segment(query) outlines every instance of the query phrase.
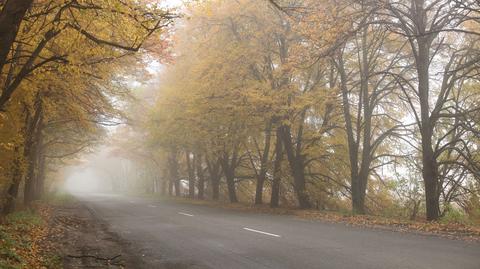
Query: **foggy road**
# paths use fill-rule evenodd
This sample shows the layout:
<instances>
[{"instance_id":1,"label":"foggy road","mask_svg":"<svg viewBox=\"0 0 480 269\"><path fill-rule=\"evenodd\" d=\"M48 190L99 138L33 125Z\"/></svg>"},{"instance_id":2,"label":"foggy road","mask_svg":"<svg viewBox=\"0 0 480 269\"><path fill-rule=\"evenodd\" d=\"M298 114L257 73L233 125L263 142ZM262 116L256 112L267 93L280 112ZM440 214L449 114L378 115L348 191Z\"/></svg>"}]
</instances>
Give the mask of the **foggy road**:
<instances>
[{"instance_id":1,"label":"foggy road","mask_svg":"<svg viewBox=\"0 0 480 269\"><path fill-rule=\"evenodd\" d=\"M480 244L445 239L436 237L352 227L341 224L331 224L315 221L297 219L293 217L248 213L201 206L110 195L89 195L80 198L96 215L110 225L110 229L129 242L131 249L145 262L138 268L214 268L231 269L250 268L254 269L273 268L277 269L290 268L354 268L361 269L385 268L480 269Z\"/></svg>"}]
</instances>

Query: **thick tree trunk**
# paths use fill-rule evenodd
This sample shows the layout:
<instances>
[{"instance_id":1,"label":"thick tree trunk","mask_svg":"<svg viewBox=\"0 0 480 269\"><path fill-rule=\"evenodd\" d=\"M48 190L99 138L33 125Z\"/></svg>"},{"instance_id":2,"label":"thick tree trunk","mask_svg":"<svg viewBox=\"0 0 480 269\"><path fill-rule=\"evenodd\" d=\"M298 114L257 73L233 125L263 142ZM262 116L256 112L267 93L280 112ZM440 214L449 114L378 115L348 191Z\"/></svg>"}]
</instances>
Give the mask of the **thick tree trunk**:
<instances>
[{"instance_id":1,"label":"thick tree trunk","mask_svg":"<svg viewBox=\"0 0 480 269\"><path fill-rule=\"evenodd\" d=\"M238 148L234 148L233 153L232 151L231 158L228 152L224 152L222 157L220 161L224 176L225 175L226 180L229 199L231 203L237 203L238 199L236 194L235 171L237 164L238 159L237 158Z\"/></svg>"},{"instance_id":2,"label":"thick tree trunk","mask_svg":"<svg viewBox=\"0 0 480 269\"><path fill-rule=\"evenodd\" d=\"M221 176L220 172L221 164L221 160L219 159L215 161L217 162L212 163L206 155L205 159L210 178L212 191L212 200L216 201L219 200L219 189Z\"/></svg>"},{"instance_id":3,"label":"thick tree trunk","mask_svg":"<svg viewBox=\"0 0 480 269\"><path fill-rule=\"evenodd\" d=\"M226 169L224 166L224 172L227 184L228 193L230 202L232 203L236 203L239 201L238 200L236 193L236 188L234 170L228 167Z\"/></svg>"},{"instance_id":4,"label":"thick tree trunk","mask_svg":"<svg viewBox=\"0 0 480 269\"><path fill-rule=\"evenodd\" d=\"M31 6L34 0L6 0L0 13L0 71L2 71L7 59L7 57L14 43L23 19L26 13ZM3 104L1 104L0 109L2 108Z\"/></svg>"},{"instance_id":5,"label":"thick tree trunk","mask_svg":"<svg viewBox=\"0 0 480 269\"><path fill-rule=\"evenodd\" d=\"M432 135L433 137L434 124L430 115L429 84L430 49L431 41L426 37L417 37L418 47L418 54L416 60L418 80L418 89L420 104L421 129L422 157L423 166L422 169L422 174L425 188L426 208L426 216L428 221L438 220L440 215L438 176L439 174L437 161L433 150ZM419 15L421 19L426 15L422 13ZM425 29L420 29L420 32L425 32Z\"/></svg>"},{"instance_id":6,"label":"thick tree trunk","mask_svg":"<svg viewBox=\"0 0 480 269\"><path fill-rule=\"evenodd\" d=\"M265 131L265 137L263 155L262 153L261 159L260 170L257 179L255 198L255 205L259 205L263 203L263 193L264 185L266 178L268 161L270 150L271 139L272 125L272 121L270 121L267 125Z\"/></svg>"},{"instance_id":7,"label":"thick tree trunk","mask_svg":"<svg viewBox=\"0 0 480 269\"><path fill-rule=\"evenodd\" d=\"M43 119L43 109L41 96L38 92L36 99L35 106L35 111L33 119L29 124L27 131L25 135L25 150L24 152L28 167L27 172L25 179L24 194L24 204L29 207L35 198L37 182L36 172L38 163L37 163L39 154L41 139L42 141L42 132L41 128Z\"/></svg>"},{"instance_id":8,"label":"thick tree trunk","mask_svg":"<svg viewBox=\"0 0 480 269\"><path fill-rule=\"evenodd\" d=\"M422 134L422 159L423 163L422 174L424 182L425 191L426 207L426 216L428 221L438 220L440 216L439 193L438 166L438 164L433 152L432 147L432 139L430 134L428 136L429 130L422 130L426 135Z\"/></svg>"},{"instance_id":9,"label":"thick tree trunk","mask_svg":"<svg viewBox=\"0 0 480 269\"><path fill-rule=\"evenodd\" d=\"M218 177L213 177L211 178L212 186L212 200L217 201L219 200L219 196L220 178Z\"/></svg>"},{"instance_id":10,"label":"thick tree trunk","mask_svg":"<svg viewBox=\"0 0 480 269\"><path fill-rule=\"evenodd\" d=\"M365 214L365 206L366 188L368 180L368 175L363 173L359 173L355 181L356 183L353 185L352 183L352 205L353 213L356 214L361 214L359 215Z\"/></svg>"},{"instance_id":11,"label":"thick tree trunk","mask_svg":"<svg viewBox=\"0 0 480 269\"><path fill-rule=\"evenodd\" d=\"M300 152L298 143L296 147L297 149L295 151L295 147L292 141L291 131L289 126L283 126L279 128L281 128L281 133L282 139L287 157L294 181L294 188L297 198L300 209L306 209L311 208L311 203L306 189L304 157Z\"/></svg>"},{"instance_id":12,"label":"thick tree trunk","mask_svg":"<svg viewBox=\"0 0 480 269\"><path fill-rule=\"evenodd\" d=\"M281 178L281 165L283 157L283 149L281 137L279 130L277 130L276 135L277 135L275 148L275 157L273 171L273 180L271 190L271 196L270 207L275 208L279 207L280 190Z\"/></svg>"},{"instance_id":13,"label":"thick tree trunk","mask_svg":"<svg viewBox=\"0 0 480 269\"><path fill-rule=\"evenodd\" d=\"M256 186L255 199L254 203L257 205L259 205L263 204L263 193L265 178L265 176L263 176L259 175L257 179Z\"/></svg>"}]
</instances>

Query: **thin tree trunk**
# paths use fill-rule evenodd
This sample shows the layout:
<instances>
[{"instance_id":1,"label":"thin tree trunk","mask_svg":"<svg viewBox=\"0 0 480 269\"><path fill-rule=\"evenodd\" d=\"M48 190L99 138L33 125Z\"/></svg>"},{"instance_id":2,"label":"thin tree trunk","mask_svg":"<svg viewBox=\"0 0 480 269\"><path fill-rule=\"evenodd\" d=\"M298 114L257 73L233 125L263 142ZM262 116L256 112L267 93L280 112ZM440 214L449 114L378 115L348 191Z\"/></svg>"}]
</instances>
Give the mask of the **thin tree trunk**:
<instances>
[{"instance_id":1,"label":"thin tree trunk","mask_svg":"<svg viewBox=\"0 0 480 269\"><path fill-rule=\"evenodd\" d=\"M194 199L195 197L195 177L194 172L195 166L191 164L190 152L186 151L186 157L185 155L186 160L188 176L189 188L189 197L190 199Z\"/></svg>"},{"instance_id":2,"label":"thin tree trunk","mask_svg":"<svg viewBox=\"0 0 480 269\"><path fill-rule=\"evenodd\" d=\"M168 194L169 196L173 196L173 192L174 186L173 182L170 178L168 181Z\"/></svg>"},{"instance_id":3,"label":"thin tree trunk","mask_svg":"<svg viewBox=\"0 0 480 269\"><path fill-rule=\"evenodd\" d=\"M170 195L172 195L172 191L171 189L175 188L175 196L178 196L177 197L181 195L180 188L180 181L178 175L178 165L177 154L175 150L174 150L170 152L169 157L169 177L170 182L169 191Z\"/></svg>"},{"instance_id":4,"label":"thin tree trunk","mask_svg":"<svg viewBox=\"0 0 480 269\"><path fill-rule=\"evenodd\" d=\"M38 157L38 165L37 184L35 195L35 199L40 199L44 196L45 192L45 187L46 167L46 160L45 153L41 152Z\"/></svg>"},{"instance_id":5,"label":"thin tree trunk","mask_svg":"<svg viewBox=\"0 0 480 269\"><path fill-rule=\"evenodd\" d=\"M198 199L202 200L204 199L205 183L205 179L202 164L202 158L201 154L196 154L195 157L196 169L198 180L197 187L198 185Z\"/></svg>"}]
</instances>

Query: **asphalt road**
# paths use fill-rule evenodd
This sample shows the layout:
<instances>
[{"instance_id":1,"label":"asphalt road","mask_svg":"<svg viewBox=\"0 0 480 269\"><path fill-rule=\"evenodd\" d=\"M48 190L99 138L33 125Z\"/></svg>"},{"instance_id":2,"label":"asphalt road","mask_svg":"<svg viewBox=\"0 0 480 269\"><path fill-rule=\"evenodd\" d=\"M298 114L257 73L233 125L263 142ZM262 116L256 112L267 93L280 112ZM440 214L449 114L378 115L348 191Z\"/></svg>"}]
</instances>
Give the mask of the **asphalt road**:
<instances>
[{"instance_id":1,"label":"asphalt road","mask_svg":"<svg viewBox=\"0 0 480 269\"><path fill-rule=\"evenodd\" d=\"M480 269L480 244L447 239L431 236L352 227L341 224L333 224L299 219L289 216L280 216L232 211L209 207L110 195L89 195L81 198L96 215L110 225L110 229L129 242L130 247L143 261L137 268L160 268L265 269L302 268L337 269L341 268L368 269L380 268L445 269Z\"/></svg>"}]
</instances>

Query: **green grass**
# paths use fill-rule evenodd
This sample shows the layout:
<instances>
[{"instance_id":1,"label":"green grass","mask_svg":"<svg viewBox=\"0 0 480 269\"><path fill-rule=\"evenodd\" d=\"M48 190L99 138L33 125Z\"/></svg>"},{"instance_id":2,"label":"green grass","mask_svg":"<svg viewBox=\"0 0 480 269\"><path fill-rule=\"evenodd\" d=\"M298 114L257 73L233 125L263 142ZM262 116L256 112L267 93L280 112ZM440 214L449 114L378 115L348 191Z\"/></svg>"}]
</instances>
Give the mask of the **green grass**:
<instances>
[{"instance_id":1,"label":"green grass","mask_svg":"<svg viewBox=\"0 0 480 269\"><path fill-rule=\"evenodd\" d=\"M70 194L66 192L60 191L52 193L50 193L46 194L43 199L45 201L50 204L57 205L62 205L74 202L75 201L75 197Z\"/></svg>"},{"instance_id":2,"label":"green grass","mask_svg":"<svg viewBox=\"0 0 480 269\"><path fill-rule=\"evenodd\" d=\"M473 223L469 218L464 212L454 208L450 207L448 207L444 215L440 220L441 223L446 224L455 224L472 225Z\"/></svg>"},{"instance_id":3,"label":"green grass","mask_svg":"<svg viewBox=\"0 0 480 269\"><path fill-rule=\"evenodd\" d=\"M43 225L43 219L31 210L13 213L5 217L5 222L0 227L0 268L10 269L25 268L26 262L19 253L18 250L30 248L30 242L26 235L32 229L37 226Z\"/></svg>"},{"instance_id":4,"label":"green grass","mask_svg":"<svg viewBox=\"0 0 480 269\"><path fill-rule=\"evenodd\" d=\"M47 253L47 251L42 251L43 243L38 235L40 231L44 231L47 224L41 216L32 210L26 210L13 213L5 217L4 221L0 226L0 269L24 269L43 268L56 269L62 268L62 261L60 257L54 253ZM36 251L31 250L34 244L36 247Z\"/></svg>"}]
</instances>

